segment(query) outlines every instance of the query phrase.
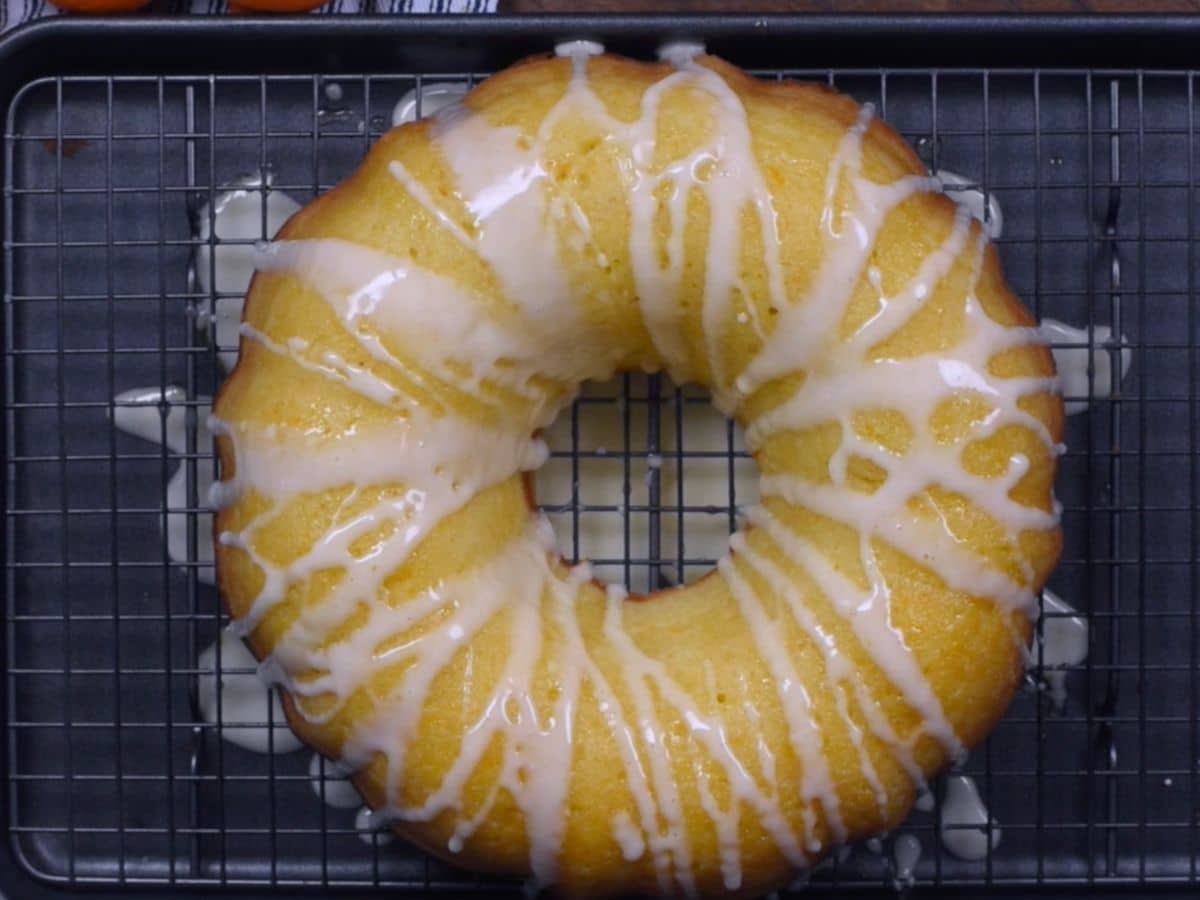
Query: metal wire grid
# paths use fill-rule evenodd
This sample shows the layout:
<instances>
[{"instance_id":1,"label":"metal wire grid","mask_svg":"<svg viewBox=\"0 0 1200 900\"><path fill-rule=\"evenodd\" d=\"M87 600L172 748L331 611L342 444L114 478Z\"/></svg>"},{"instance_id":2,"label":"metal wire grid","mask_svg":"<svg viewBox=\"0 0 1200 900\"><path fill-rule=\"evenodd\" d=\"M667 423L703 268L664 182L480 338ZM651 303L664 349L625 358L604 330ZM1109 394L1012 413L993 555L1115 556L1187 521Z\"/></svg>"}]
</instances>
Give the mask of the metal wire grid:
<instances>
[{"instance_id":1,"label":"metal wire grid","mask_svg":"<svg viewBox=\"0 0 1200 900\"><path fill-rule=\"evenodd\" d=\"M424 79L411 75L339 76L336 104L319 77L63 78L33 81L13 101L5 129L6 574L9 824L18 860L36 877L60 884L374 885L415 889L493 887L400 846L366 847L355 834L351 815L317 802L307 772L308 754L254 755L227 744L194 709L198 654L225 621L214 590L200 582L201 476L214 465L198 439L197 415L221 379L211 336L195 330L195 309L214 300L196 287L193 221L237 174L272 167L273 188L303 201L347 174L385 125L393 102ZM905 825L924 845L917 883L942 885L1196 883L1200 778L1197 590L1200 511L1194 72L869 70L761 72L826 81L879 108L935 169L951 169L976 179L1005 210L1001 251L1010 281L1038 312L1081 325L1108 324L1134 350L1133 370L1113 397L1089 396L1090 411L1071 419L1060 479L1067 547L1052 586L1088 617L1090 653L1070 678L1068 704L1056 713L1036 690L1026 691L968 766L1004 836L986 860L968 864L941 851L937 808ZM683 421L704 397L653 379L629 376L586 395L551 435L561 495L541 498L578 557L589 524L608 517L621 550L596 562L634 586L687 580L714 560L689 553L688 534L737 523L736 469L749 465L731 427L699 447ZM186 388L187 450L176 452L119 434L110 424L116 392L169 382ZM848 886L891 884L887 858L857 851L814 877ZM187 515L188 561L170 559L161 532L178 512ZM620 497L595 499L586 492L598 466L612 466ZM165 484L178 465L186 472L187 506L170 506ZM720 496L688 493L697 476L716 483ZM1092 339L1088 355L1118 354ZM435 79L475 81L474 72Z\"/></svg>"}]
</instances>

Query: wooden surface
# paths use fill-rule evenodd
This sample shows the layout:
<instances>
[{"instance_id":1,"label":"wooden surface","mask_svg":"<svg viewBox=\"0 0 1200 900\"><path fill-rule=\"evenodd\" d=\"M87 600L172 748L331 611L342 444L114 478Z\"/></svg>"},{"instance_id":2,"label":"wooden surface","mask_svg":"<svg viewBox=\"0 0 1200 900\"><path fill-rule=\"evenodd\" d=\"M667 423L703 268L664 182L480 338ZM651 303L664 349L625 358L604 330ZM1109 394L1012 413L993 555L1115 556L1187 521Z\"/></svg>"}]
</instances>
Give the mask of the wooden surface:
<instances>
[{"instance_id":1,"label":"wooden surface","mask_svg":"<svg viewBox=\"0 0 1200 900\"><path fill-rule=\"evenodd\" d=\"M739 0L605 0L500 0L500 10L510 12L798 12L825 13L852 12L899 13L903 12L968 13L1042 12L1051 13L1138 13L1161 12L1190 13L1200 12L1200 0Z\"/></svg>"}]
</instances>

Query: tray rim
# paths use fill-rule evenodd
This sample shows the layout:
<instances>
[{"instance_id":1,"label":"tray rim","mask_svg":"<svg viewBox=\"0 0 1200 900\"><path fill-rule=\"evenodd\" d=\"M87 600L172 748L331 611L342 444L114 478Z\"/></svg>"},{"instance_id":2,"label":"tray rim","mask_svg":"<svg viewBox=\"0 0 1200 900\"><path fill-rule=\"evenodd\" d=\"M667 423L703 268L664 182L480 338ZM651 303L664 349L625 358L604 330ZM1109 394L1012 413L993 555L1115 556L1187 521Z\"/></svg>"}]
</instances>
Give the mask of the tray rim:
<instances>
[{"instance_id":1,"label":"tray rim","mask_svg":"<svg viewBox=\"0 0 1200 900\"><path fill-rule=\"evenodd\" d=\"M665 40L703 39L717 55L739 56L754 47L756 67L772 67L810 51L803 68L920 69L1093 69L1141 75L1175 73L1195 77L1200 16L1177 14L819 14L611 14L368 15L273 17L144 16L123 18L66 15L24 23L0 38L0 116L7 125L15 99L35 80L58 76L134 77L163 75L388 73L400 66L428 65L432 56L449 50L474 60L452 68L489 70L550 49L559 40L598 38L619 52L649 56ZM52 898L94 896L226 897L239 900L296 893L319 897L324 888L224 885L175 887L169 884L64 884L33 872L9 823L9 781L0 779L0 809L6 840L0 843L0 898ZM1071 886L1049 883L1039 886L921 886L923 894L945 898L991 896L1022 900L1042 897L1182 900L1195 897L1197 886L1118 883ZM847 888L856 897L895 897L891 890L856 884ZM337 888L337 896L377 895L374 888ZM8 723L7 690L0 692L0 722ZM9 740L0 741L0 764L8 772ZM8 672L7 641L0 649L4 672ZM7 186L8 174L0 158L0 175ZM0 520L0 538L7 529L6 516ZM866 57L871 65L848 65ZM0 418L0 438L8 425Z\"/></svg>"},{"instance_id":2,"label":"tray rim","mask_svg":"<svg viewBox=\"0 0 1200 900\"><path fill-rule=\"evenodd\" d=\"M371 71L408 49L401 41L457 45L461 53L471 42L504 41L509 49L499 55L511 63L516 55L548 52L555 41L583 38L607 40L619 51L653 49L666 40L704 39L719 56L723 49L787 40L786 48L760 46L763 66L774 66L781 51L794 63L798 52L811 52L812 67L844 67L844 57L869 53L873 66L903 68L992 67L1131 69L1151 72L1194 66L1200 16L1177 14L1146 15L1060 14L719 14L699 13L634 15L614 14L369 15L270 17L149 16L130 18L63 15L24 23L0 38L0 78L7 93L13 81L45 74L170 74L196 68L215 73L233 72L249 57L266 73ZM357 41L352 68L341 65L338 41ZM208 54L214 41L227 50L254 46L253 57L229 53L214 58ZM285 63L270 53L282 47L299 64ZM143 42L136 54L118 46L127 40Z\"/></svg>"}]
</instances>

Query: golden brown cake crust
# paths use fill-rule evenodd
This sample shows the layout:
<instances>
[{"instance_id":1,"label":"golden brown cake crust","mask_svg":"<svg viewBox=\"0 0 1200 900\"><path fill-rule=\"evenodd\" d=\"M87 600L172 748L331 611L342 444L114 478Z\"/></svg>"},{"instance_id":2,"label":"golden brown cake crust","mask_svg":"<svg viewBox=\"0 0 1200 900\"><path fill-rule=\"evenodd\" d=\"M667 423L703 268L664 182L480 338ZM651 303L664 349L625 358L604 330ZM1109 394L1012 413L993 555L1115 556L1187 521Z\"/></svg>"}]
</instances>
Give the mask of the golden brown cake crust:
<instances>
[{"instance_id":1,"label":"golden brown cake crust","mask_svg":"<svg viewBox=\"0 0 1200 900\"><path fill-rule=\"evenodd\" d=\"M248 644L261 660L274 656L286 687L284 708L295 733L329 758L348 757L362 767L353 781L371 807L390 810L398 832L430 853L477 871L523 876L531 872L570 896L730 891L749 896L778 887L837 842L874 835L904 820L924 778L946 764L954 748L975 746L1001 717L1020 679L1030 629L1025 605L1055 564L1061 541L1052 492L1063 405L1053 387L1054 361L1005 280L995 251L949 198L918 181L926 173L910 146L848 97L816 85L761 81L712 56L678 67L606 56L530 58L487 80L465 98L465 112L384 134L348 180L302 209L279 233L287 247L253 279L238 366L219 393L217 443L229 503L217 513L217 583L232 617L249 622ZM689 586L629 601L549 557L533 522L532 488L523 462L481 479L428 521L392 511L416 482L425 451L407 442L386 478L352 449L351 442L394 448L448 420L469 425L467 437L429 438L451 467L459 449L477 456L509 453L503 440L473 434L529 436L570 399L581 378L642 366L708 387L746 430L763 482L763 499L718 569ZM485 344L477 332L456 331L462 347L445 346L440 315L415 339L410 325L367 313L356 318L331 299L370 260L393 259L421 274L411 316L471 307L469 320L493 324L500 336ZM320 550L356 517L375 516L344 549L345 559L396 558L366 593L345 589L353 568ZM471 170L512 162L527 183L497 218ZM467 753L471 729L495 728L445 803L433 801ZM970 369L961 379L920 390L939 360ZM884 206L859 257L845 230ZM874 395L843 375L894 366ZM331 648L364 640L371 663L343 661ZM525 786L561 791L556 819ZM472 625L467 610L500 597L487 621ZM499 227L532 222L535 232L514 243ZM881 310L911 305L910 315L883 329ZM419 536L397 550L395 534L420 520ZM920 456L957 460L928 476ZM565 292L537 308L536 284ZM310 488L287 481L293 472L318 472ZM513 359L513 348L541 350L532 360ZM844 392L825 418L811 411ZM533 656L527 672L513 673L522 652ZM372 607L388 609L386 627L371 618ZM550 783L567 752L564 784ZM440 651L454 627L467 636ZM892 487L913 487L890 506Z\"/></svg>"}]
</instances>

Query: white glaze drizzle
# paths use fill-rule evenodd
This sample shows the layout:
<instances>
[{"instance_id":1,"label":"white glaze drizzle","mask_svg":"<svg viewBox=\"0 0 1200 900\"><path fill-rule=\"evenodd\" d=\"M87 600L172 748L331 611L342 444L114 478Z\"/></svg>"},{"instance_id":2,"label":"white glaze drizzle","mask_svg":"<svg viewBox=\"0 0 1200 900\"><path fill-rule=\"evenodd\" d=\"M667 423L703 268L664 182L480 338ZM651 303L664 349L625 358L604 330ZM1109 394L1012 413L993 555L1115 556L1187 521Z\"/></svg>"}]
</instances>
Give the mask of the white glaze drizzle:
<instances>
[{"instance_id":1,"label":"white glaze drizzle","mask_svg":"<svg viewBox=\"0 0 1200 900\"><path fill-rule=\"evenodd\" d=\"M915 869L920 859L922 850L920 841L915 835L905 832L897 836L893 845L892 852L894 879L898 888L905 888L911 886L915 880Z\"/></svg>"},{"instance_id":2,"label":"white glaze drizzle","mask_svg":"<svg viewBox=\"0 0 1200 900\"><path fill-rule=\"evenodd\" d=\"M689 370L680 336L680 293L683 270L683 238L690 190L702 189L709 208L709 231L701 318L711 372L708 376L718 408L729 410L719 337L723 319L731 299L731 291L740 284L739 267L741 216L744 207L753 206L760 226L772 306L780 308L786 305L776 216L769 191L753 159L753 143L739 98L718 74L694 62L694 55L684 52L677 55L678 71L655 84L643 94L641 117L630 127L609 120L608 127L616 134L624 134L634 168L629 194L632 228L629 248L637 292L645 323L669 373L679 384L696 376ZM712 140L656 174L649 169L654 147L653 131L663 96L671 87L696 86L715 98L717 123ZM659 207L655 193L663 183L669 186L669 230L666 271L659 264L653 230Z\"/></svg>"},{"instance_id":3,"label":"white glaze drizzle","mask_svg":"<svg viewBox=\"0 0 1200 900\"><path fill-rule=\"evenodd\" d=\"M704 43L689 41L676 41L666 43L660 47L657 54L659 59L678 68L683 68L689 66L699 57L705 55L706 49Z\"/></svg>"},{"instance_id":4,"label":"white glaze drizzle","mask_svg":"<svg viewBox=\"0 0 1200 900\"><path fill-rule=\"evenodd\" d=\"M612 826L614 837L621 849L623 858L628 862L634 862L641 858L646 851L646 846L641 829L635 825L627 811L621 810L613 817Z\"/></svg>"},{"instance_id":5,"label":"white glaze drizzle","mask_svg":"<svg viewBox=\"0 0 1200 900\"><path fill-rule=\"evenodd\" d=\"M275 242L257 255L259 270L291 273L321 293L344 327L373 358L412 377L418 374L381 346L378 336L385 333L392 343L417 356L421 368L459 386L475 389L484 377L529 393L528 382L535 374L560 380L575 379L579 368L579 348L571 339L547 342L548 336L532 332L526 319L500 322L483 310L481 301L460 289L456 283L396 257L343 240L325 239ZM427 303L429 297L438 297L438 304ZM466 380L460 373L465 369L471 373ZM536 421L532 428L548 423Z\"/></svg>"},{"instance_id":6,"label":"white glaze drizzle","mask_svg":"<svg viewBox=\"0 0 1200 900\"><path fill-rule=\"evenodd\" d=\"M432 117L447 107L459 103L469 90L468 84L460 82L433 82L409 91L398 101L393 109L391 123L395 127L424 118ZM421 113L418 117L418 107Z\"/></svg>"},{"instance_id":7,"label":"white glaze drizzle","mask_svg":"<svg viewBox=\"0 0 1200 900\"><path fill-rule=\"evenodd\" d=\"M394 839L394 835L390 830L385 822L375 815L372 810L364 806L358 810L355 817L354 826L361 841L369 846L380 847L391 843Z\"/></svg>"},{"instance_id":8,"label":"white glaze drizzle","mask_svg":"<svg viewBox=\"0 0 1200 900\"><path fill-rule=\"evenodd\" d=\"M214 419L213 430L231 440L238 464L237 477L214 486L213 506L232 503L246 484L270 500L284 500L304 492L353 485L355 497L361 485L397 483L412 486L399 496L388 496L347 522L340 522L304 555L283 568L270 564L253 550L257 519L240 532L222 532L221 543L245 550L267 575L264 586L238 626L251 630L267 611L282 600L289 584L326 569L342 567L347 573L322 608L337 618L347 605L374 597L387 575L399 568L411 551L440 520L463 505L479 491L520 471L535 468L545 460L545 445L526 436L486 431L452 416L423 422L414 417L353 434L322 437L293 434L283 427L255 428L245 423L232 427ZM365 557L371 565L360 565L350 549L355 541L389 523L397 527L379 540ZM322 621L318 625L328 628L333 622Z\"/></svg>"},{"instance_id":9,"label":"white glaze drizzle","mask_svg":"<svg viewBox=\"0 0 1200 900\"><path fill-rule=\"evenodd\" d=\"M1112 396L1128 372L1132 362L1132 350L1125 339L1115 340L1111 326L1101 325L1088 328L1077 328L1055 319L1043 319L1039 331L1043 340L1051 344L1068 415L1078 414L1087 410L1093 400L1103 400ZM1114 378L1113 364L1114 347L1120 361L1118 377Z\"/></svg>"},{"instance_id":10,"label":"white glaze drizzle","mask_svg":"<svg viewBox=\"0 0 1200 900\"><path fill-rule=\"evenodd\" d=\"M552 193L537 147L522 147L528 143L516 127L497 128L464 109L455 109L453 115L438 119L434 131L436 142L457 181L460 196L471 221L470 247L493 269L509 301L523 311L530 323L542 321L548 314L567 340L581 329L577 317L572 315L579 307L569 301L568 276L560 262L558 234L547 211Z\"/></svg>"},{"instance_id":11,"label":"white glaze drizzle","mask_svg":"<svg viewBox=\"0 0 1200 900\"><path fill-rule=\"evenodd\" d=\"M207 296L196 320L197 328L211 328L219 359L226 371L232 370L237 360L238 344L238 326L241 321L245 294L255 269L255 242L274 235L292 215L300 209L300 204L284 193L268 189L271 180L262 173L240 177L225 191L217 195L211 208L207 203L201 206L196 215L198 245L195 255L194 267L198 290ZM208 239L215 234L216 246L211 248Z\"/></svg>"},{"instance_id":12,"label":"white glaze drizzle","mask_svg":"<svg viewBox=\"0 0 1200 900\"><path fill-rule=\"evenodd\" d=\"M309 777L314 792L318 798L333 808L347 809L361 806L363 800L347 777L351 774L345 767L334 761L324 759L318 754L313 754L309 766Z\"/></svg>"},{"instance_id":13,"label":"white glaze drizzle","mask_svg":"<svg viewBox=\"0 0 1200 900\"><path fill-rule=\"evenodd\" d=\"M173 385L162 387L135 388L115 395L112 410L113 425L120 430L153 443L163 445L172 457L179 457L178 466L167 480L165 497L167 512L163 526L169 556L176 564L194 566L198 581L214 585L212 519L208 512L189 513L188 464L182 459L188 452L187 395L183 388ZM195 451L202 453L212 446L212 436L206 424L211 410L208 397L198 397L195 401ZM208 459L201 459L194 466L195 494L201 504L206 503L213 481L213 465ZM194 519L195 553L191 550L188 525Z\"/></svg>"},{"instance_id":14,"label":"white glaze drizzle","mask_svg":"<svg viewBox=\"0 0 1200 900\"><path fill-rule=\"evenodd\" d=\"M709 775L702 769L696 769L701 803L717 831L725 888L735 891L741 883L738 819L743 803L759 814L760 822L782 853L796 866L807 863L805 851L820 852L820 841L811 837L803 847L782 812L776 789L763 791L742 760L735 755L724 733L726 725L720 717L701 713L696 702L674 682L663 663L643 654L621 625L622 609L626 595L624 590L610 584L603 636L621 653L621 671L635 704L638 726L652 760L652 782L660 800L660 810L678 833L686 832L663 738L666 730L655 715L648 685L653 684L660 699L675 709L690 730L692 740L707 751L727 778L732 801L727 809L721 807L709 790ZM845 837L835 790L829 778L827 763L816 743L816 726L810 719L799 726L805 734L795 744L805 768L802 796L807 800L819 797L836 836L843 841ZM812 832L811 804L806 811L808 832ZM664 807L660 796L669 790L672 800ZM690 875L682 887L689 888Z\"/></svg>"},{"instance_id":15,"label":"white glaze drizzle","mask_svg":"<svg viewBox=\"0 0 1200 900\"><path fill-rule=\"evenodd\" d=\"M1048 588L1042 590L1042 612L1050 614L1041 616L1040 643L1029 656L1029 666L1040 666L1042 676L1048 686L1052 702L1057 709L1062 710L1067 698L1066 679L1069 669L1079 666L1086 660L1089 649L1089 623L1069 604Z\"/></svg>"},{"instance_id":16,"label":"white glaze drizzle","mask_svg":"<svg viewBox=\"0 0 1200 900\"><path fill-rule=\"evenodd\" d=\"M751 522L760 527L794 560L798 560L817 582L823 593L843 618L849 622L864 649L914 709L921 713L924 720L921 731L938 739L952 757L962 756L963 749L938 700L906 645L903 636L890 622L890 592L886 581L878 574L869 540L863 535L861 551L864 561L868 560L871 588L865 593L836 570L817 549L781 523L763 507L752 511Z\"/></svg>"},{"instance_id":17,"label":"white glaze drizzle","mask_svg":"<svg viewBox=\"0 0 1200 900\"><path fill-rule=\"evenodd\" d=\"M999 845L1002 833L1000 828L990 817L988 811L981 798L974 779L969 776L951 774L945 778L945 796L942 802L939 833L943 845L949 852L962 859L972 861L982 860Z\"/></svg>"},{"instance_id":18,"label":"white glaze drizzle","mask_svg":"<svg viewBox=\"0 0 1200 900\"><path fill-rule=\"evenodd\" d=\"M982 224L989 238L996 241L1003 233L1003 214L995 192L985 192L976 180L946 169L939 169L934 174L948 196L961 206L967 209L973 217Z\"/></svg>"},{"instance_id":19,"label":"white glaze drizzle","mask_svg":"<svg viewBox=\"0 0 1200 900\"><path fill-rule=\"evenodd\" d=\"M797 589L775 563L755 551L740 533L731 538L731 547L738 559L764 579L775 593L784 600L795 621L821 651L825 666L826 677L837 700L839 713L855 744L864 777L874 792L881 812L886 806L888 797L863 746L861 730L850 715L847 703L846 688L852 690L859 708L875 736L887 746L921 791L928 788L911 746L919 734L907 740L900 740L875 701L865 689L855 667L839 648L833 635L823 628ZM780 529L773 535L789 553L802 549L805 563L811 563L813 553L772 519L756 517L755 523L763 526L769 533L774 526ZM736 596L748 593L746 586L735 576L733 563L726 557L717 565ZM959 750L956 741L952 746L955 753Z\"/></svg>"},{"instance_id":20,"label":"white glaze drizzle","mask_svg":"<svg viewBox=\"0 0 1200 900\"><path fill-rule=\"evenodd\" d=\"M831 692L881 811L889 799L849 705L927 796L913 746L926 734L958 757L962 745L890 615L891 592L876 558L875 542L888 544L929 566L951 588L992 596L1007 609L1029 609L1032 574L1000 572L962 547L942 525L909 512L908 499L935 485L957 491L1015 533L1054 527L1058 515L1025 507L1008 496L1030 465L1019 456L999 478L972 478L961 469L963 447L1008 425L1024 426L1057 453L1043 425L1016 405L1021 396L1054 389L1053 378L995 378L983 364L998 353L1041 339L1036 329L1004 328L991 321L972 294L964 299L967 336L951 353L905 359L882 358L875 350L918 312L957 261L968 255L977 278L983 251L964 212L909 282L885 296L881 274L865 272L878 291L879 311L844 342L835 333L887 214L917 192L939 190L936 180L915 175L879 185L861 175L862 143L872 117L868 106L842 141L829 168L822 226L823 260L803 297L786 297L773 201L757 166L744 109L732 88L689 49L668 54L677 69L646 90L635 122L614 120L588 86L588 60L601 48L577 41L557 49L572 61L569 86L532 139L459 106L438 117L431 134L457 183L458 210L443 204L397 160L388 168L409 195L453 238L488 264L513 314L481 319L477 299L414 263L333 241L278 244L259 256L262 269L291 273L315 289L374 365L355 368L299 335L270 337L248 325L242 332L270 351L396 412L396 422L367 433L316 436L215 421L234 448L239 475L213 492L224 505L249 487L279 505L305 491L349 488L345 509L371 485L394 483L408 488L336 523L305 555L280 568L254 549L262 518L220 539L247 552L266 579L241 627L248 630L284 598L287 587L327 568L346 573L319 606L306 606L263 668L299 699L300 714L317 724L332 717L356 688L385 666L408 662L402 687L347 737L341 760L358 769L379 753L386 759L386 804L370 821L429 821L449 811L458 816L447 850L458 853L486 820L501 789L524 814L535 885L557 879L572 766L572 726L586 682L614 741L634 806L610 821L613 843L627 861L650 858L661 891L696 892L693 854L661 708L690 729L699 804L716 832L725 887L741 887L740 815L753 814L781 854L799 868L824 849L817 833L817 809L836 842L848 837L810 701L753 580L767 584L821 655ZM841 424L842 447L830 462L829 485L781 475L762 479L762 492L857 528L865 589L766 509L751 510L747 519L808 573L860 646L922 720L920 728L898 735L845 654L780 567L738 535L718 568L777 688L792 751L802 765L800 834L786 818L772 750L759 740L753 758L741 759L728 741L725 715L709 712L628 633L624 590L608 588L601 641L619 660L620 685L610 684L580 631L577 607L590 570L555 565L552 528L541 519L476 567L400 603L378 602L384 582L438 522L483 489L544 461L545 448L527 436L555 415L580 381L610 374L618 360L588 339L561 255L565 247L605 266L585 212L547 176L541 152L557 123L568 114L582 114L625 150L630 226L629 258L644 323L663 367L679 381L700 376L726 411L767 382L803 369L808 378L792 399L747 425L747 444L757 450L777 432L833 421ZM416 807L397 806L407 755L434 680L502 613L509 619L509 656L491 694L439 784ZM500 431L407 403L392 373L426 385L431 377L471 391L499 383L530 399L528 418ZM684 224L693 190L708 204L709 228L701 317L708 370L698 369L679 333ZM708 94L717 125L711 139L682 159L651 168L662 99L676 87ZM737 310L741 221L748 208L759 220L774 327L765 331L751 304ZM957 391L983 395L995 410L966 439L945 447L924 432L935 403ZM899 410L915 426L913 447L897 456L854 432L853 410L881 404ZM479 809L463 810L463 786L498 737L502 752L500 775ZM753 328L763 346L743 372L731 372L721 350L730 321ZM874 494L857 493L845 483L853 455L883 467L888 478ZM319 640L364 603L367 621L336 645ZM548 709L532 700L543 666L552 668L558 692ZM563 379L566 397L530 390L533 374ZM666 212L665 267L659 259L654 223ZM320 695L336 699L321 715L309 712L304 699ZM367 554L354 556L351 545L381 531ZM729 800L718 801L709 770L722 776ZM739 707L752 723L761 715L751 704ZM393 638L436 621L400 644Z\"/></svg>"},{"instance_id":21,"label":"white glaze drizzle","mask_svg":"<svg viewBox=\"0 0 1200 900\"><path fill-rule=\"evenodd\" d=\"M582 59L592 56L603 55L605 47L600 42L583 39L579 39L559 43L555 46L554 51L556 56L569 58L573 60Z\"/></svg>"},{"instance_id":22,"label":"white glaze drizzle","mask_svg":"<svg viewBox=\"0 0 1200 900\"><path fill-rule=\"evenodd\" d=\"M885 186L865 179L860 175L863 139L873 119L873 106L864 105L854 126L847 131L831 163L826 183L825 202L821 220L825 245L818 270L812 276L808 293L782 310L774 332L735 383L738 391L745 395L766 382L812 366L815 355L827 345L840 345L832 333L840 321L859 275L864 271L874 240L887 214L915 193L939 189L935 178L909 175ZM853 198L851 208L838 208L837 199L843 178L847 178Z\"/></svg>"},{"instance_id":23,"label":"white glaze drizzle","mask_svg":"<svg viewBox=\"0 0 1200 900\"><path fill-rule=\"evenodd\" d=\"M248 750L261 753L287 753L300 749L303 745L288 727L279 697L258 675L259 664L242 641L229 630L223 630L218 640L199 654L197 661L197 704L203 720L213 725L220 724L219 734L224 740Z\"/></svg>"}]
</instances>

